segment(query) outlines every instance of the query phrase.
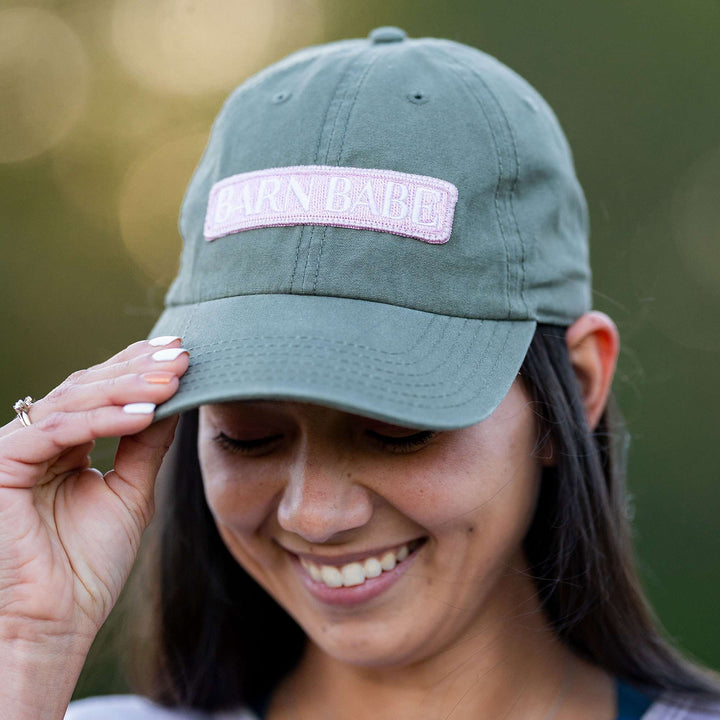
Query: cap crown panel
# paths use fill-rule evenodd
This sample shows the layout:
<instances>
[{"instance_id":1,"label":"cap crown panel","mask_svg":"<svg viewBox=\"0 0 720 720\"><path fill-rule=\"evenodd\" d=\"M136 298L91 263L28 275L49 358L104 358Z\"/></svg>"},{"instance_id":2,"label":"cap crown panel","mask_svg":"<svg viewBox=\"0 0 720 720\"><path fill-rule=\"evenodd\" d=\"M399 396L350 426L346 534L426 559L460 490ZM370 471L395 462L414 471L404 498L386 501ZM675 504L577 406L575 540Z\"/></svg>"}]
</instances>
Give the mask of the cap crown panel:
<instances>
[{"instance_id":1,"label":"cap crown panel","mask_svg":"<svg viewBox=\"0 0 720 720\"><path fill-rule=\"evenodd\" d=\"M499 102L518 160L517 182L510 197L509 214L521 243L523 296L530 305L530 316L547 323L570 324L579 314L591 308L588 245L588 214L584 195L577 179L570 149L555 114L541 95L523 78L495 59L475 49L449 41L432 39L432 44L452 49L453 54L468 67L482 66L482 78L491 93Z\"/></svg>"},{"instance_id":2,"label":"cap crown panel","mask_svg":"<svg viewBox=\"0 0 720 720\"><path fill-rule=\"evenodd\" d=\"M464 86L437 72L437 58L432 58L425 47L411 41L378 48L382 55L371 67L348 120L338 166L385 167L404 172L436 177L454 184L459 189L453 231L447 245L429 246L411 239L374 232L350 234L335 228L326 228L315 293L336 295L350 288L353 295L461 317L508 317L505 269L508 261L495 217L494 200L500 166L491 130L480 113L465 113L454 108L466 108L473 102ZM489 219L482 228L471 221L474 216ZM411 99L418 92L427 101L415 104ZM473 137L473 146L457 142L459 138ZM482 260L478 260L477 243L483 243ZM357 272L367 266L369 273Z\"/></svg>"},{"instance_id":3,"label":"cap crown panel","mask_svg":"<svg viewBox=\"0 0 720 720\"><path fill-rule=\"evenodd\" d=\"M181 214L181 230L186 241L180 274L168 294L168 304L184 304L241 294L298 293L360 298L456 316L570 322L581 307L589 307L586 239L587 218L583 195L575 178L571 155L555 117L539 95L521 78L486 54L448 41L425 39L376 44L358 40L303 50L250 79L230 96L215 124L207 148L186 195ZM218 180L241 173L297 165L327 165L391 170L440 178L459 188L451 239L442 246L384 232L312 225L250 229L206 243L202 227L210 189Z\"/></svg>"}]
</instances>

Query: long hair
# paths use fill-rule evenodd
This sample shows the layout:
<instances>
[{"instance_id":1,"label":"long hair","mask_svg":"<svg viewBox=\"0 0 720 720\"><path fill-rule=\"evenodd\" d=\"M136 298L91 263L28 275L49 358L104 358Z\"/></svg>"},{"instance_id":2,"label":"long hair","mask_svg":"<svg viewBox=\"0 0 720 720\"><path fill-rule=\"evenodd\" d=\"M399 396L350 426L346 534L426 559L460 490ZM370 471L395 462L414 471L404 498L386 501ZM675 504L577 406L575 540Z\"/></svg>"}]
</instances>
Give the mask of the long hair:
<instances>
[{"instance_id":1,"label":"long hair","mask_svg":"<svg viewBox=\"0 0 720 720\"><path fill-rule=\"evenodd\" d=\"M520 373L537 418L538 446L550 439L556 464L544 469L536 512L523 545L543 609L559 637L574 651L611 674L648 689L712 700L720 697L714 676L685 659L664 639L644 597L636 574L626 502L624 445L625 435L620 417L610 402L594 432L588 430L577 382L565 347L565 328L539 324ZM129 666L134 689L162 704L184 706L210 711L259 702L298 661L306 639L301 629L245 571L229 553L219 535L204 496L197 452L197 414L197 410L182 416L168 473L159 490L158 513L143 551L143 564L134 579L136 611L144 612L144 631L139 634Z\"/></svg>"},{"instance_id":2,"label":"long hair","mask_svg":"<svg viewBox=\"0 0 720 720\"><path fill-rule=\"evenodd\" d=\"M592 434L588 428L578 384L566 349L565 328L539 324L521 370L521 376L534 407L538 425L538 445L549 439L554 447L555 465L544 469L536 513L523 545L542 605L555 631L576 653L615 676L651 690L664 691L703 700L720 700L720 687L715 675L685 659L665 638L643 592L637 574L631 536L625 480L628 438L621 416L612 397Z\"/></svg>"}]
</instances>

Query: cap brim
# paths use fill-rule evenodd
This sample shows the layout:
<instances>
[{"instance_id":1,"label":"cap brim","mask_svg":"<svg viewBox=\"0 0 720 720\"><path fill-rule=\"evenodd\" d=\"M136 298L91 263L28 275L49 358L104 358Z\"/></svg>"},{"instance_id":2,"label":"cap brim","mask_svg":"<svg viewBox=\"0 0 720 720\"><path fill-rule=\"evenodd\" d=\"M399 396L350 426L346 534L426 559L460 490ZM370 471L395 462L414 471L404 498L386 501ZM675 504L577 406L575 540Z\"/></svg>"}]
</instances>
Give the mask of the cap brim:
<instances>
[{"instance_id":1,"label":"cap brim","mask_svg":"<svg viewBox=\"0 0 720 720\"><path fill-rule=\"evenodd\" d=\"M205 404L247 399L283 399L315 403L409 427L443 429L466 427L487 418L503 399L517 375L534 334L536 321L479 320L446 316L371 301L312 295L250 295L225 298L167 309L155 325L151 335L180 335L190 354L190 364L175 395L156 410L156 420Z\"/></svg>"}]
</instances>

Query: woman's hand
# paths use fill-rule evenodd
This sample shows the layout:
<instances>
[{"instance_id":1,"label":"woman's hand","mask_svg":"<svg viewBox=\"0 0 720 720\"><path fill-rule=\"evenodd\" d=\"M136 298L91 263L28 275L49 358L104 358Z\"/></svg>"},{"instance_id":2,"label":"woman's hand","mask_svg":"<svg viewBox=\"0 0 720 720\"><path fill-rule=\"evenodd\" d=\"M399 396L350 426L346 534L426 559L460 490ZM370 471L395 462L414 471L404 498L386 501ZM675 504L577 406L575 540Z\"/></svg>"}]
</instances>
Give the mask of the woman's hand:
<instances>
[{"instance_id":1,"label":"woman's hand","mask_svg":"<svg viewBox=\"0 0 720 720\"><path fill-rule=\"evenodd\" d=\"M144 341L133 344L103 364L75 373L30 409L31 426L24 428L18 418L0 429L0 656L8 659L7 648L37 649L54 655L86 653L93 638L117 600L135 559L142 533L153 515L153 486L160 463L173 438L177 418L168 418L152 426L154 406L173 396L188 365L188 353L180 349L180 339L161 338L155 345ZM104 474L90 467L89 454L97 437L121 436L113 469Z\"/></svg>"}]
</instances>

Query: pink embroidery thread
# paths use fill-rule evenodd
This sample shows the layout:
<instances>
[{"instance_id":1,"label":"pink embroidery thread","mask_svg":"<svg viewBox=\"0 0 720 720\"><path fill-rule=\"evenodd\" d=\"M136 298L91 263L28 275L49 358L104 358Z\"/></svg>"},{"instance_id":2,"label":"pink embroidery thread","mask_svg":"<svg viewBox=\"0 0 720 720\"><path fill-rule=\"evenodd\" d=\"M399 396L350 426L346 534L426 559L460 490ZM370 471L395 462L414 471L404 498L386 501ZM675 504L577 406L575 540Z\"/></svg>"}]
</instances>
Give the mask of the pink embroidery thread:
<instances>
[{"instance_id":1,"label":"pink embroidery thread","mask_svg":"<svg viewBox=\"0 0 720 720\"><path fill-rule=\"evenodd\" d=\"M436 178L387 170L326 166L294 166L243 173L226 178L214 184L210 192L204 231L205 238L209 241L237 232L255 228L305 224L328 225L393 233L435 244L446 243L450 237L458 192L454 184Z\"/></svg>"}]
</instances>

